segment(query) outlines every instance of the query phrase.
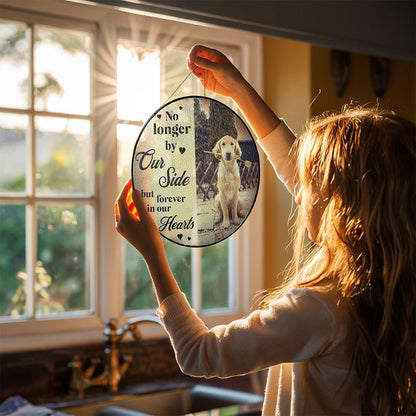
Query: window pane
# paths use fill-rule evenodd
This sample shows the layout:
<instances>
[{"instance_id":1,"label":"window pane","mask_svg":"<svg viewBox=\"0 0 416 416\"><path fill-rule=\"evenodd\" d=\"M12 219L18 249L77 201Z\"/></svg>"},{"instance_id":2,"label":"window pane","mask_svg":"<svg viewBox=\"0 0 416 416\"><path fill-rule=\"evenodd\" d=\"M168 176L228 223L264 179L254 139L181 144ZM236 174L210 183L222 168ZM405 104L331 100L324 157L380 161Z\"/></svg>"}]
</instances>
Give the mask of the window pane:
<instances>
[{"instance_id":1,"label":"window pane","mask_svg":"<svg viewBox=\"0 0 416 416\"><path fill-rule=\"evenodd\" d=\"M34 72L34 87L35 109L41 111L47 111L62 112L85 115L90 113L90 95L91 37L88 33L42 26L35 26Z\"/></svg>"},{"instance_id":2,"label":"window pane","mask_svg":"<svg viewBox=\"0 0 416 416\"><path fill-rule=\"evenodd\" d=\"M38 194L82 194L84 195L89 193L90 157L91 150L90 141L90 122L86 120L77 120L60 118L44 117L37 117L35 122L36 126L36 189Z\"/></svg>"},{"instance_id":3,"label":"window pane","mask_svg":"<svg viewBox=\"0 0 416 416\"><path fill-rule=\"evenodd\" d=\"M1 204L0 207L0 303L0 316L18 317L27 314L26 305L26 291L25 254L25 205L11 205Z\"/></svg>"},{"instance_id":4,"label":"window pane","mask_svg":"<svg viewBox=\"0 0 416 416\"><path fill-rule=\"evenodd\" d=\"M227 308L230 306L228 302L229 296L228 256L228 240L224 240L214 245L206 247L204 247L201 255L202 261L202 269L201 273L202 277L202 306L203 310L222 308Z\"/></svg>"},{"instance_id":5,"label":"window pane","mask_svg":"<svg viewBox=\"0 0 416 416\"><path fill-rule=\"evenodd\" d=\"M123 242L123 246L125 250L124 262L125 268L124 278L125 284L125 310L155 309L157 306L157 301L153 289L151 280L147 269L146 264L141 256L134 247L126 242Z\"/></svg>"},{"instance_id":6,"label":"window pane","mask_svg":"<svg viewBox=\"0 0 416 416\"><path fill-rule=\"evenodd\" d=\"M118 46L117 63L117 80L118 102L118 118L126 120L144 121L159 107L160 101L160 55L159 48L155 47L146 46L140 43L127 40L119 40Z\"/></svg>"},{"instance_id":7,"label":"window pane","mask_svg":"<svg viewBox=\"0 0 416 416\"><path fill-rule=\"evenodd\" d=\"M125 125L119 124L117 127L117 152L118 158L117 163L117 167L118 185L120 189L131 176L131 166L133 154L134 147L140 131L140 127L133 125Z\"/></svg>"},{"instance_id":8,"label":"window pane","mask_svg":"<svg viewBox=\"0 0 416 416\"><path fill-rule=\"evenodd\" d=\"M139 253L129 244L125 242L125 256L124 260L125 268L125 310L155 309L157 306L157 301L153 289L151 280L145 262ZM190 300L191 298L191 253L190 248L177 245L164 239L164 244L172 271L181 289Z\"/></svg>"},{"instance_id":9,"label":"window pane","mask_svg":"<svg viewBox=\"0 0 416 416\"><path fill-rule=\"evenodd\" d=\"M191 278L192 274L191 255L191 248L183 246L181 246L164 239L164 244L170 266L182 292L184 292L189 300L191 300L192 289Z\"/></svg>"},{"instance_id":10,"label":"window pane","mask_svg":"<svg viewBox=\"0 0 416 416\"><path fill-rule=\"evenodd\" d=\"M166 82L165 91L166 99L172 94L174 93L174 97L190 95L195 94L197 90L199 82L195 77L191 77L187 78L189 72L185 64L188 52L188 50L175 48L168 48L165 53L166 58L164 62L165 64L164 70L165 76L165 84ZM186 82L182 82L185 80L186 78Z\"/></svg>"},{"instance_id":11,"label":"window pane","mask_svg":"<svg viewBox=\"0 0 416 416\"><path fill-rule=\"evenodd\" d=\"M28 77L29 73L28 34L25 24L3 20L0 21L0 106L4 107L19 108L28 108Z\"/></svg>"},{"instance_id":12,"label":"window pane","mask_svg":"<svg viewBox=\"0 0 416 416\"><path fill-rule=\"evenodd\" d=\"M0 113L0 192L24 192L26 188L26 148L28 121L28 117L19 115Z\"/></svg>"},{"instance_id":13,"label":"window pane","mask_svg":"<svg viewBox=\"0 0 416 416\"><path fill-rule=\"evenodd\" d=\"M64 312L83 311L90 309L90 293L89 288L90 276L89 267L92 256L88 231L91 220L91 210L88 206L77 204L58 205L54 204L45 204L37 206L38 234L38 253L35 271L36 275L35 290L36 294L35 305L36 314L41 316Z\"/></svg>"}]
</instances>

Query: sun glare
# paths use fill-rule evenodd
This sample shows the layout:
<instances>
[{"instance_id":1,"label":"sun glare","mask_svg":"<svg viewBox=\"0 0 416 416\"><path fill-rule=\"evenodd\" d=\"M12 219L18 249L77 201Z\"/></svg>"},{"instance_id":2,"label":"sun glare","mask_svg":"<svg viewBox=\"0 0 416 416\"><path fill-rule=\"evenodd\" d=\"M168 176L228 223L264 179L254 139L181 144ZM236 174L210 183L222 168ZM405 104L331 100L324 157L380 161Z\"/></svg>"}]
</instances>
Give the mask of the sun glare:
<instances>
[{"instance_id":1,"label":"sun glare","mask_svg":"<svg viewBox=\"0 0 416 416\"><path fill-rule=\"evenodd\" d=\"M117 102L118 114L118 118L126 120L137 121L144 121L150 116L152 111L158 107L160 103L160 54L158 48L147 48L137 43L120 41L118 46L117 67L118 103Z\"/></svg>"}]
</instances>

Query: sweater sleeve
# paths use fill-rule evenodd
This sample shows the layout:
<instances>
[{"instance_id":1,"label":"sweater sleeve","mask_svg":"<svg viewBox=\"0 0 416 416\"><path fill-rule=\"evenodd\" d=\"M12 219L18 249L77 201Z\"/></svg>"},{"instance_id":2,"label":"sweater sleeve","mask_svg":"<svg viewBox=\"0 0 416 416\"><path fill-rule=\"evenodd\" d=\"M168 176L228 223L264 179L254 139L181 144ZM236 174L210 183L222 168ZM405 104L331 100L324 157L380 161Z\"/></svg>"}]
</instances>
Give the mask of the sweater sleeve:
<instances>
[{"instance_id":1,"label":"sweater sleeve","mask_svg":"<svg viewBox=\"0 0 416 416\"><path fill-rule=\"evenodd\" d=\"M157 312L168 333L175 352L177 361L183 372L196 377L219 377L223 378L250 373L284 362L301 361L319 354L327 347L335 335L334 317L323 300L311 289L295 288L280 299L271 303L268 309L255 311L243 319L236 320L227 325L221 325L208 329L192 309L182 293L169 296L162 303Z\"/></svg>"},{"instance_id":2,"label":"sweater sleeve","mask_svg":"<svg viewBox=\"0 0 416 416\"><path fill-rule=\"evenodd\" d=\"M295 140L295 135L282 119L280 123L271 133L261 139L257 140L257 142L266 154L276 173L279 178L290 192L294 195L295 193L295 169L293 161L290 156L290 151Z\"/></svg>"}]
</instances>

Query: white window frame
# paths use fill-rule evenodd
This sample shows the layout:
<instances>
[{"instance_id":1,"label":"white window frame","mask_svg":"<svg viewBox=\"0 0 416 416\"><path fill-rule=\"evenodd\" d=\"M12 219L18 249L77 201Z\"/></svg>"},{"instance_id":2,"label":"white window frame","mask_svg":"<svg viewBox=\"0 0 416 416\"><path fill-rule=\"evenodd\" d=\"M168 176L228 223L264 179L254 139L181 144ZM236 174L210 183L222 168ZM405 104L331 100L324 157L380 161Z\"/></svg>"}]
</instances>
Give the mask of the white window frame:
<instances>
[{"instance_id":1,"label":"white window frame","mask_svg":"<svg viewBox=\"0 0 416 416\"><path fill-rule=\"evenodd\" d=\"M97 295L91 300L96 309L93 315L73 316L32 320L16 320L0 323L0 351L7 351L75 345L102 340L105 318L117 317L121 326L130 316L122 313L124 307L122 273L121 237L115 232L113 205L118 192L117 175L116 133L117 109L115 104L113 121L104 128L99 122L101 116L99 104L102 93L96 75L106 73L100 62L94 62L93 84L92 120L99 120L91 126L98 159L104 160L104 175L95 178L96 196L95 225L95 240L93 244L96 248L93 260L92 293ZM139 14L128 14L107 8L56 0L44 0L40 3L29 0L19 0L19 10L15 9L15 0L3 0L0 10L2 18L86 31L94 34L93 49L112 44L116 53L117 28L125 26L127 20L132 25L148 28L150 34L153 29L167 33L180 33L193 39L195 43L239 46L242 61L237 63L244 76L262 95L262 40L260 36L240 31L200 25L196 23L165 20L152 20L156 18ZM229 268L238 278L234 288L234 310L219 314L201 313L202 318L208 326L227 323L248 313L254 294L263 287L263 185L261 181L255 205L249 217L241 228L230 239L230 259L237 259L229 263ZM162 330L149 328L149 336L161 336ZM259 151L261 169L264 164L264 156Z\"/></svg>"}]
</instances>

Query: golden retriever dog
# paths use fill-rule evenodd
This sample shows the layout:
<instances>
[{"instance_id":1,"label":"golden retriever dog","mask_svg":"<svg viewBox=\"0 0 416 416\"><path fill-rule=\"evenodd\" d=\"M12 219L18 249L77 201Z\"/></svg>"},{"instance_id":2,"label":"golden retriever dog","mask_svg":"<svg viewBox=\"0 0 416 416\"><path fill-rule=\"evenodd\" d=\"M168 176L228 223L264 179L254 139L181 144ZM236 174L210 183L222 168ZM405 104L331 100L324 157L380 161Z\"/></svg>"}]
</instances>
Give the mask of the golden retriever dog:
<instances>
[{"instance_id":1,"label":"golden retriever dog","mask_svg":"<svg viewBox=\"0 0 416 416\"><path fill-rule=\"evenodd\" d=\"M218 193L215 198L216 214L215 224L222 222L222 227L227 228L232 224L238 224L238 216L243 217L242 212L242 206L239 200L239 189L241 184L239 167L237 161L240 157L242 153L238 141L230 136L227 135L218 140L212 152L220 162L218 167L217 180Z\"/></svg>"}]
</instances>

